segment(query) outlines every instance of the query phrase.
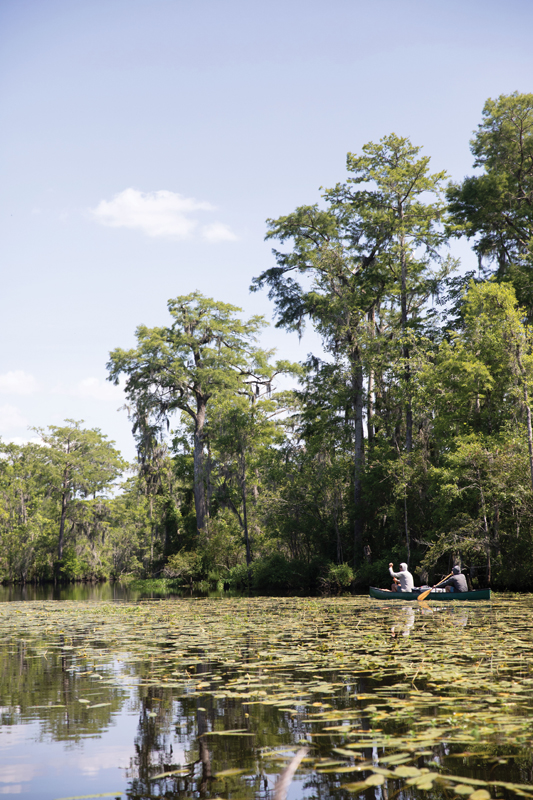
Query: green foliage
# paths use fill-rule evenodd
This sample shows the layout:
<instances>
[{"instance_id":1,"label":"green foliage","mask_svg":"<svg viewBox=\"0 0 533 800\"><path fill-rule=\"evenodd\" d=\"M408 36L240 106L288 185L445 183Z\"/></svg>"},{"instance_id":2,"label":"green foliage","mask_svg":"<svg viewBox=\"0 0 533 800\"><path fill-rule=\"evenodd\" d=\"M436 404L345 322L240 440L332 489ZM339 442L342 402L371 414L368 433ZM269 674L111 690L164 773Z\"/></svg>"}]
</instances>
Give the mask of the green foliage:
<instances>
[{"instance_id":1,"label":"green foliage","mask_svg":"<svg viewBox=\"0 0 533 800\"><path fill-rule=\"evenodd\" d=\"M324 577L319 580L323 591L327 593L338 593L343 590L347 590L352 584L354 580L354 573L349 564L344 563L342 564L330 564Z\"/></svg>"},{"instance_id":2,"label":"green foliage","mask_svg":"<svg viewBox=\"0 0 533 800\"><path fill-rule=\"evenodd\" d=\"M168 578L178 579L191 582L195 579L201 578L201 557L199 553L193 552L187 552L181 551L170 556L164 569L164 575Z\"/></svg>"},{"instance_id":3,"label":"green foliage","mask_svg":"<svg viewBox=\"0 0 533 800\"><path fill-rule=\"evenodd\" d=\"M231 569L228 578L230 585L244 590L251 589L262 594L309 593L313 593L317 590L321 564L317 559L311 562L290 558L278 552L255 560L249 569L246 565L240 565Z\"/></svg>"},{"instance_id":4,"label":"green foliage","mask_svg":"<svg viewBox=\"0 0 533 800\"><path fill-rule=\"evenodd\" d=\"M533 337L528 321L533 318L533 95L514 94L487 101L471 148L481 173L447 189L448 207L443 199L444 172L431 173L429 157L405 138L392 134L347 156L347 179L324 191L321 204L305 205L268 222L267 238L276 241L275 264L253 280L253 289L268 287L280 327L299 332L310 323L322 339L325 357L310 354L303 365L276 362L256 343L264 319L241 320L239 308L193 293L169 301L170 323L165 327L138 327L136 348L112 351L108 367L113 382L124 378L139 461L119 489L116 482L126 465L100 430L86 430L74 421L39 431L46 446L0 444L0 580L150 579L165 574L185 583L223 581L259 592L333 592L389 583L388 562L406 561L420 582L442 575L458 560L478 583L511 588L530 587L533 558ZM479 273L450 277L456 263L442 255L448 236L469 236L481 260ZM296 376L299 385L278 392L275 382L280 373Z\"/></svg>"},{"instance_id":5,"label":"green foliage","mask_svg":"<svg viewBox=\"0 0 533 800\"><path fill-rule=\"evenodd\" d=\"M488 99L483 110L483 119L471 142L471 149L475 158L474 166L483 168L482 174L466 178L462 184L452 184L447 191L456 234L465 235L474 240L474 248L480 257L496 263L498 278L513 281L520 302L527 306L530 319L533 306L533 284L531 280L531 269L533 262L533 94L515 94L502 95L495 100Z\"/></svg>"},{"instance_id":6,"label":"green foliage","mask_svg":"<svg viewBox=\"0 0 533 800\"><path fill-rule=\"evenodd\" d=\"M140 431L140 448L160 434L174 412L180 411L187 415L192 425L194 467L193 482L197 531L203 531L208 516L207 473L205 462L206 424L210 402L218 395L236 395L249 384L261 385L271 380L276 369L269 364L270 353L255 346L257 334L266 323L258 315L243 323L237 316L238 307L206 298L199 291L168 301L168 309L173 320L170 327L147 328L141 324L136 331L138 347L127 351L117 348L111 353L108 365L110 379L117 385L122 375L126 376L125 391L132 408L134 432Z\"/></svg>"}]
</instances>

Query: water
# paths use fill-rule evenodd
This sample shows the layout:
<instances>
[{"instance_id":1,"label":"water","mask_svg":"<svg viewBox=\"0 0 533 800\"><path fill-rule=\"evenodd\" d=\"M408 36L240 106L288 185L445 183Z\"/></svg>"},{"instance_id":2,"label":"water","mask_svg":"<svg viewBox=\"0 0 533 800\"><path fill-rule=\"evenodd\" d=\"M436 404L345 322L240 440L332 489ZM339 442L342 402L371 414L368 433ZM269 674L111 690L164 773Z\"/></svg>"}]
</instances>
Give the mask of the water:
<instances>
[{"instance_id":1,"label":"water","mask_svg":"<svg viewBox=\"0 0 533 800\"><path fill-rule=\"evenodd\" d=\"M150 580L129 586L118 583L103 582L99 583L82 583L34 585L30 584L0 585L0 602L35 601L91 601L114 602L135 602L139 600L156 600L171 597L209 597L240 596L241 593L234 590L227 592L218 589L206 591L202 591L196 588L192 591L170 585L159 584L152 585Z\"/></svg>"},{"instance_id":2,"label":"water","mask_svg":"<svg viewBox=\"0 0 533 800\"><path fill-rule=\"evenodd\" d=\"M394 602L387 606L367 598L306 599L302 598L183 598L150 603L113 602L93 597L90 601L37 600L0 605L0 795L44 799L104 795L123 798L194 797L269 800L278 775L303 744L309 749L289 789L289 800L365 797L369 800L390 800L400 791L403 798L467 796L486 791L485 797L533 797L533 659L532 598L497 598L491 603L441 604L436 608Z\"/></svg>"},{"instance_id":3,"label":"water","mask_svg":"<svg viewBox=\"0 0 533 800\"><path fill-rule=\"evenodd\" d=\"M79 583L53 586L53 584L39 585L28 584L22 585L18 584L14 585L0 586L0 602L35 601L53 600L58 601L72 600L79 601L136 601L141 593L117 583L101 582L103 583L91 584Z\"/></svg>"}]
</instances>

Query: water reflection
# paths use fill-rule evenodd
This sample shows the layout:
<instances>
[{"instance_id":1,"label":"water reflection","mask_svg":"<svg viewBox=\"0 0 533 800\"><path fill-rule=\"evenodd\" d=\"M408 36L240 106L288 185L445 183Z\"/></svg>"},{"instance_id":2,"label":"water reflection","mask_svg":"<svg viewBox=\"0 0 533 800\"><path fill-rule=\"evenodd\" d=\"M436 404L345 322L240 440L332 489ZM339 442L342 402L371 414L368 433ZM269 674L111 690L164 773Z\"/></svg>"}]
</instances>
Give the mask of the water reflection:
<instances>
[{"instance_id":1,"label":"water reflection","mask_svg":"<svg viewBox=\"0 0 533 800\"><path fill-rule=\"evenodd\" d=\"M238 596L241 594L235 591L227 592L218 589L206 591L195 590L191 592L178 586L170 586L153 589L148 581L144 587L141 582L132 587L112 582L101 583L77 583L57 585L52 584L38 585L30 584L0 585L0 602L41 601L111 602L118 602L157 601L173 597L222 597Z\"/></svg>"},{"instance_id":2,"label":"water reflection","mask_svg":"<svg viewBox=\"0 0 533 800\"><path fill-rule=\"evenodd\" d=\"M390 610L393 623L390 629L390 634L393 639L401 636L406 637L410 636L411 632L414 627L416 622L426 616L440 613L444 613L446 621L450 624L457 627L464 627L468 624L469 616L468 611L463 604L449 608L442 606L431 606L427 603L420 603L400 608L391 605Z\"/></svg>"},{"instance_id":3,"label":"water reflection","mask_svg":"<svg viewBox=\"0 0 533 800\"><path fill-rule=\"evenodd\" d=\"M130 589L117 583L102 582L104 583L79 583L62 585L47 584L43 585L23 584L0 586L0 602L39 601L98 601L96 602L136 601L141 593Z\"/></svg>"},{"instance_id":4,"label":"water reflection","mask_svg":"<svg viewBox=\"0 0 533 800\"><path fill-rule=\"evenodd\" d=\"M116 614L111 605L13 604L0 623L0 793L47 799L113 791L133 800L155 797L270 799L277 775L303 742L311 749L291 789L290 798L346 799L344 787L380 774L384 782L352 791L352 796L390 800L401 791L403 800L419 798L417 785L404 782L421 770L462 776L465 781L490 779L531 783L531 739L522 719L532 716L533 664L526 617L516 618L513 631L519 650L493 666L493 642L503 643L499 631L510 628L490 607L477 612L470 607L378 606L351 599L344 601L196 601L122 607ZM451 796L454 790L436 783L430 797ZM472 664L472 674L457 671L457 663ZM406 764L413 772L403 776L395 771ZM511 800L516 796L501 787L497 791ZM498 712L499 728L491 724Z\"/></svg>"},{"instance_id":5,"label":"water reflection","mask_svg":"<svg viewBox=\"0 0 533 800\"><path fill-rule=\"evenodd\" d=\"M402 609L394 616L395 622L391 629L391 636L394 638L399 635L405 636L409 636L412 628L415 623L415 609L409 606Z\"/></svg>"}]
</instances>

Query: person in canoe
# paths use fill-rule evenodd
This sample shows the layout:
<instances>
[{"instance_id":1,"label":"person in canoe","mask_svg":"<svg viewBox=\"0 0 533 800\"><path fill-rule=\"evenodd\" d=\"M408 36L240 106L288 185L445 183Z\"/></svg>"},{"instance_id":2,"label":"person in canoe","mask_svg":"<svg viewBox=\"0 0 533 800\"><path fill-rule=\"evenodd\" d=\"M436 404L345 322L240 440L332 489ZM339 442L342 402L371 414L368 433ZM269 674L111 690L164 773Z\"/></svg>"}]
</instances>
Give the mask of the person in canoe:
<instances>
[{"instance_id":1,"label":"person in canoe","mask_svg":"<svg viewBox=\"0 0 533 800\"><path fill-rule=\"evenodd\" d=\"M414 588L414 581L413 577L409 571L406 563L402 562L400 565L400 572L393 572L393 563L389 563L389 572L392 578L399 580L399 586L397 581L394 579L390 589L395 592L412 592Z\"/></svg>"},{"instance_id":2,"label":"person in canoe","mask_svg":"<svg viewBox=\"0 0 533 800\"><path fill-rule=\"evenodd\" d=\"M461 572L461 567L457 565L452 568L453 575L446 580L438 584L441 588L445 587L446 591L451 592L468 592L468 586L465 576Z\"/></svg>"}]
</instances>

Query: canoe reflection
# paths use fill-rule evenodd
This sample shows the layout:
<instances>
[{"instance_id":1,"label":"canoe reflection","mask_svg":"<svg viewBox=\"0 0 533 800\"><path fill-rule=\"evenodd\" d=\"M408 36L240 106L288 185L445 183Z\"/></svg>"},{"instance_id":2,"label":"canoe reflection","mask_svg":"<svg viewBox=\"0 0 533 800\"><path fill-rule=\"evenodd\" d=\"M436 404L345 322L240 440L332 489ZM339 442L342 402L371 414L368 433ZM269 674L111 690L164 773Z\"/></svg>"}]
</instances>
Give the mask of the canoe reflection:
<instances>
[{"instance_id":1,"label":"canoe reflection","mask_svg":"<svg viewBox=\"0 0 533 800\"><path fill-rule=\"evenodd\" d=\"M400 609L395 608L391 608L393 623L390 629L392 638L396 638L400 636L406 637L410 636L411 631L415 624L417 614L424 615L431 615L439 612L448 618L451 624L458 627L465 627L468 623L469 614L467 610L463 608L454 608L448 609L441 607L433 607L424 602L414 606L405 606Z\"/></svg>"}]
</instances>

